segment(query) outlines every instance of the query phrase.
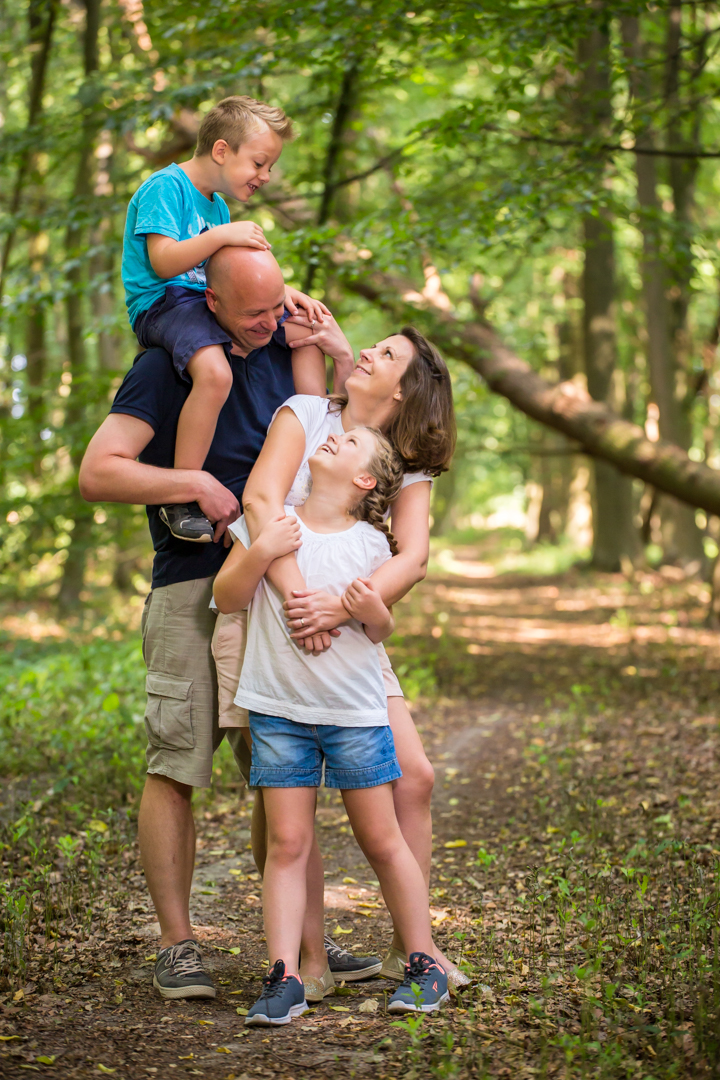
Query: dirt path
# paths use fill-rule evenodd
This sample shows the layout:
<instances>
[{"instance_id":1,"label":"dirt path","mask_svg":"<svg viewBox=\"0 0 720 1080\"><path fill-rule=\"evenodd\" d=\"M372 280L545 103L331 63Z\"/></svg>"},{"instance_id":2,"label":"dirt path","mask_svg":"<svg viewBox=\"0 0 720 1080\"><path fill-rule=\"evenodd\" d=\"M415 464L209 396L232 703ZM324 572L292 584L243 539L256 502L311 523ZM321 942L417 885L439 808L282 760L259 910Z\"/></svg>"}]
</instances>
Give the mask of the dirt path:
<instances>
[{"instance_id":1,"label":"dirt path","mask_svg":"<svg viewBox=\"0 0 720 1080\"><path fill-rule=\"evenodd\" d=\"M534 1076L540 1074L646 1076L647 1062L703 1076L717 1051L698 1034L697 1003L685 960L667 969L676 899L714 888L720 812L717 790L719 637L702 627L704 586L650 573L630 585L621 577L569 574L556 580L495 578L467 552L425 583L404 609L394 661L408 681L432 691L413 710L435 768L433 912L437 940L475 976L476 988L418 1031L390 1025L382 1010L392 984L378 980L344 987L301 1020L280 1031L244 1030L242 1013L255 1001L264 964L260 888L249 851L249 804L229 793L200 812L198 865L192 896L192 918L220 992L209 1004L160 1002L150 988L157 927L137 864L128 862L124 898L96 932L63 940L59 975L51 976L41 941L23 993L8 993L0 1010L0 1075L19 1078L29 1070L76 1079L112 1073L119 1080L139 1080L156 1074L246 1080L256 1077ZM326 860L327 926L336 939L360 952L381 951L390 941L390 925L372 874L352 839L338 795L322 794L318 833ZM660 948L641 958L638 942L653 940ZM633 931L630 914L639 904L644 913ZM673 1016L661 1005L673 985ZM635 873L648 879L638 902ZM644 903L656 889L655 916ZM703 937L697 963L708 953ZM718 1018L709 1004L702 1017Z\"/></svg>"}]
</instances>

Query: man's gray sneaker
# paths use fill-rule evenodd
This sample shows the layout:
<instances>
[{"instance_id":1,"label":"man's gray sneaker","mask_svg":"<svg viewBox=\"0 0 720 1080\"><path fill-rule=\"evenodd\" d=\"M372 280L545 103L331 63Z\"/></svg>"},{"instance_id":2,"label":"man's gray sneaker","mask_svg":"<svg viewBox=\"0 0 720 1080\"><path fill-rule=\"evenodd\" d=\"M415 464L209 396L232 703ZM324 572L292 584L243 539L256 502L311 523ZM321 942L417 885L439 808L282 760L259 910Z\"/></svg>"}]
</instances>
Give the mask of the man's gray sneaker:
<instances>
[{"instance_id":1,"label":"man's gray sneaker","mask_svg":"<svg viewBox=\"0 0 720 1080\"><path fill-rule=\"evenodd\" d=\"M212 981L203 968L200 948L194 940L188 939L173 946L163 949L158 953L154 971L153 984L163 998L175 999L194 998L215 998L216 990Z\"/></svg>"},{"instance_id":2,"label":"man's gray sneaker","mask_svg":"<svg viewBox=\"0 0 720 1080\"><path fill-rule=\"evenodd\" d=\"M329 937L325 935L324 942L328 960L328 965L336 981L357 981L372 977L378 974L382 967L382 960L378 956L358 957L340 947Z\"/></svg>"}]
</instances>

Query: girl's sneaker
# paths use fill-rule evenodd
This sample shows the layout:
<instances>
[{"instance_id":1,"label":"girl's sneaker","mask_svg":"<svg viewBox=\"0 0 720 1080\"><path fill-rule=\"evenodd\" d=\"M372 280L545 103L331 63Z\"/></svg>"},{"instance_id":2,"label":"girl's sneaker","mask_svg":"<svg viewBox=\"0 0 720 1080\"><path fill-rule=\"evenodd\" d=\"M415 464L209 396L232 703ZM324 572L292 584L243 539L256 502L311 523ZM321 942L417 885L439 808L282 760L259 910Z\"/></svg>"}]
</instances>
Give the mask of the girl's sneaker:
<instances>
[{"instance_id":1,"label":"girl's sneaker","mask_svg":"<svg viewBox=\"0 0 720 1080\"><path fill-rule=\"evenodd\" d=\"M409 962L405 968L405 975L402 983L393 995L388 1006L388 1011L393 1013L412 1012L428 1013L439 1010L449 999L447 973L434 958L422 952L410 953Z\"/></svg>"},{"instance_id":2,"label":"girl's sneaker","mask_svg":"<svg viewBox=\"0 0 720 1080\"><path fill-rule=\"evenodd\" d=\"M278 959L268 975L263 978L263 990L260 997L250 1010L245 1020L246 1026L276 1026L288 1024L295 1017L303 1014L308 1009L303 983L298 975L286 975L284 962Z\"/></svg>"}]
</instances>

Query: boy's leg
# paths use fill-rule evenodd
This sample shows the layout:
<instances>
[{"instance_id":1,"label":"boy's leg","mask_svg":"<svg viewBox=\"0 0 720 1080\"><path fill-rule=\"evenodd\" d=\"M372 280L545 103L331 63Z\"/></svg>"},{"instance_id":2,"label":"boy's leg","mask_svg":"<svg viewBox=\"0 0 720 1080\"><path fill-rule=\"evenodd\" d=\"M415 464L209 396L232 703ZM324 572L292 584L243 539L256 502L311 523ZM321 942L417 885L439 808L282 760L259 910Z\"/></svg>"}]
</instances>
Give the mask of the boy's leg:
<instances>
[{"instance_id":1,"label":"boy's leg","mask_svg":"<svg viewBox=\"0 0 720 1080\"><path fill-rule=\"evenodd\" d=\"M181 411L177 427L174 466L179 469L202 470L215 432L218 416L232 388L232 370L221 345L208 345L198 350L188 362L186 370L193 383L191 392Z\"/></svg>"},{"instance_id":2,"label":"boy's leg","mask_svg":"<svg viewBox=\"0 0 720 1080\"><path fill-rule=\"evenodd\" d=\"M307 894L306 883L308 861L313 841L317 788L267 788L263 790L265 812L267 819L267 851L263 879L263 905L265 930L270 966L282 959L287 974L297 974Z\"/></svg>"},{"instance_id":3,"label":"boy's leg","mask_svg":"<svg viewBox=\"0 0 720 1080\"><path fill-rule=\"evenodd\" d=\"M392 785L388 783L373 787L342 790L342 796L355 837L379 880L385 901L408 952L421 952L434 955L430 921L428 890L422 871L401 833L394 811Z\"/></svg>"}]
</instances>

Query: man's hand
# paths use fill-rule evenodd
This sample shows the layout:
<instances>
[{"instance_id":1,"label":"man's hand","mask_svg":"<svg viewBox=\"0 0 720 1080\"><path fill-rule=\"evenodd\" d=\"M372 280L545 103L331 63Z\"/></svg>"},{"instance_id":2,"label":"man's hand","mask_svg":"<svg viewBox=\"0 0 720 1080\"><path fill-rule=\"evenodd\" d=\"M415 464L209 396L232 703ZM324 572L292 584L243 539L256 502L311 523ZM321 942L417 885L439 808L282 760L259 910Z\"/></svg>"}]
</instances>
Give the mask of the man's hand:
<instances>
[{"instance_id":1,"label":"man's hand","mask_svg":"<svg viewBox=\"0 0 720 1080\"><path fill-rule=\"evenodd\" d=\"M381 641L391 633L394 627L394 621L391 613L383 601L381 596L374 586L370 578L356 578L342 595L342 603L350 615L364 625L367 635L374 643Z\"/></svg>"},{"instance_id":2,"label":"man's hand","mask_svg":"<svg viewBox=\"0 0 720 1080\"><path fill-rule=\"evenodd\" d=\"M216 542L225 534L225 547L231 546L231 539L227 531L227 526L237 520L241 514L241 507L236 497L214 477L209 472L200 472L198 476L201 486L201 490L196 499L201 509L210 522L215 525L214 541Z\"/></svg>"},{"instance_id":3,"label":"man's hand","mask_svg":"<svg viewBox=\"0 0 720 1080\"><path fill-rule=\"evenodd\" d=\"M258 548L260 553L269 563L283 556L299 549L302 544L300 524L297 518L292 516L283 514L267 522L262 528L254 543Z\"/></svg>"},{"instance_id":4,"label":"man's hand","mask_svg":"<svg viewBox=\"0 0 720 1080\"><path fill-rule=\"evenodd\" d=\"M325 316L331 316L329 309L321 302L286 284L285 299L285 305L293 318L301 313L297 310L302 308L302 315L307 321L301 324L312 328L315 323L322 323Z\"/></svg>"},{"instance_id":5,"label":"man's hand","mask_svg":"<svg viewBox=\"0 0 720 1080\"><path fill-rule=\"evenodd\" d=\"M264 235L263 229L254 222L248 220L228 223L216 227L216 231L222 231L223 246L238 246L264 250L268 250L272 247Z\"/></svg>"}]
</instances>

